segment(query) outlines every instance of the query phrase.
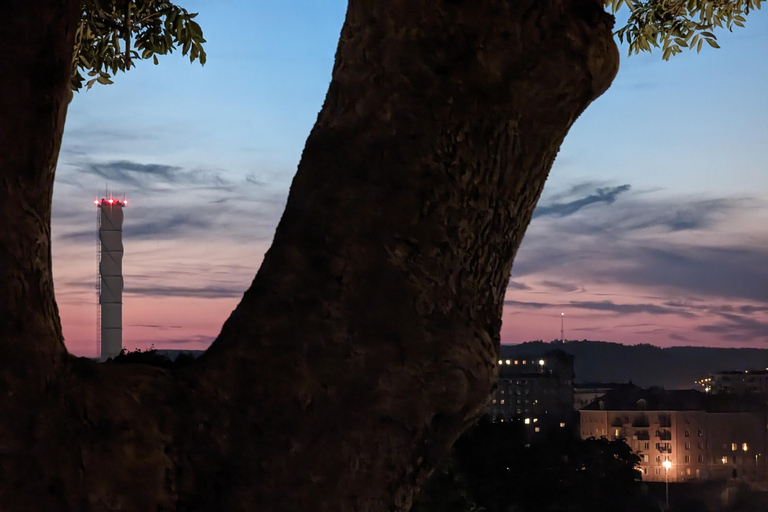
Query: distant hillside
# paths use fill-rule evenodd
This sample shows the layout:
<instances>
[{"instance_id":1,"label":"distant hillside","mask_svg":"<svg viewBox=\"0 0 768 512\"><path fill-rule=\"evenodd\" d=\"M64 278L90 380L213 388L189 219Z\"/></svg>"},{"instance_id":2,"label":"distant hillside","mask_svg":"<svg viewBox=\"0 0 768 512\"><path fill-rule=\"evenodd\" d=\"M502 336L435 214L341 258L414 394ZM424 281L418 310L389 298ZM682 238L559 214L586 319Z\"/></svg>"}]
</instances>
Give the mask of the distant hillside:
<instances>
[{"instance_id":1,"label":"distant hillside","mask_svg":"<svg viewBox=\"0 0 768 512\"><path fill-rule=\"evenodd\" d=\"M573 355L577 382L631 382L643 387L660 386L670 389L695 389L694 381L713 373L726 370L751 370L768 368L768 349L735 349L692 347L681 347L661 348L647 344L630 346L615 343L584 340L546 343L540 341L523 343L519 345L501 345L502 357L512 357L526 354L540 355L549 350L560 349Z\"/></svg>"}]
</instances>

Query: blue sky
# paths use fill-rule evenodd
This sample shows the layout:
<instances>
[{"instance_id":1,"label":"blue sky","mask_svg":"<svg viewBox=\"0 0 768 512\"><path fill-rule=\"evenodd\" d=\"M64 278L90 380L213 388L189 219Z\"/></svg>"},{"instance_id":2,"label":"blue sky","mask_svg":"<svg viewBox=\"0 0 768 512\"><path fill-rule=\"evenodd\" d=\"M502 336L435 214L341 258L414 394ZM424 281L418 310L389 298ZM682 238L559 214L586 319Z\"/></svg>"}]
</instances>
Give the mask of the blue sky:
<instances>
[{"instance_id":1,"label":"blue sky","mask_svg":"<svg viewBox=\"0 0 768 512\"><path fill-rule=\"evenodd\" d=\"M76 94L70 106L54 196L53 244L55 285L68 347L77 354L95 354L95 300L96 260L94 199L106 185L129 196L125 225L124 337L127 348L158 346L204 348L209 344L257 270L278 221L307 136L323 103L346 2L297 0L280 2L222 0L218 2L189 1L181 4L200 13L198 20L206 33L208 62L203 68L176 53L116 77L115 84ZM622 48L622 67L613 86L580 117L563 145L513 270L505 311L502 342L559 338L560 312L566 314L566 338L664 345L765 346L768 341L768 107L764 86L768 81L768 14L759 10L748 17L747 29L718 33L721 50L706 48L662 61L659 53L628 56Z\"/></svg>"}]
</instances>

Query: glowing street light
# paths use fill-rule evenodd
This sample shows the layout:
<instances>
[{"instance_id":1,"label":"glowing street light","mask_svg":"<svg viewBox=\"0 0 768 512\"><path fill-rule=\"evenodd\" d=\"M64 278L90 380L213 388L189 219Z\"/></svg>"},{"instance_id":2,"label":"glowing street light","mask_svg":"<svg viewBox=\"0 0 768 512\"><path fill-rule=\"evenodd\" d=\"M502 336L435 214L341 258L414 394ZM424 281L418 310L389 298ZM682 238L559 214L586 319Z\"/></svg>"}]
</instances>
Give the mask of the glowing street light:
<instances>
[{"instance_id":1,"label":"glowing street light","mask_svg":"<svg viewBox=\"0 0 768 512\"><path fill-rule=\"evenodd\" d=\"M669 460L665 460L662 464L665 469L665 484L666 506L666 510L669 510L669 493L668 478L668 474L669 470L672 465L670 461Z\"/></svg>"}]
</instances>

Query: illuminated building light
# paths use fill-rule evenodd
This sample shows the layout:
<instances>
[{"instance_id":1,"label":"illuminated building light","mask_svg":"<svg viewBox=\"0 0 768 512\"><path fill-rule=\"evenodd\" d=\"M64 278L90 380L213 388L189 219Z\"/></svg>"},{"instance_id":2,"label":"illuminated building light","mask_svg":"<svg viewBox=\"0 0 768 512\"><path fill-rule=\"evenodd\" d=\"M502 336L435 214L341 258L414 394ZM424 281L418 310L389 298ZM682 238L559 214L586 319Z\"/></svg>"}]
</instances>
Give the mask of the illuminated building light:
<instances>
[{"instance_id":1,"label":"illuminated building light","mask_svg":"<svg viewBox=\"0 0 768 512\"><path fill-rule=\"evenodd\" d=\"M509 365L510 364L510 360L506 360L506 364Z\"/></svg>"},{"instance_id":2,"label":"illuminated building light","mask_svg":"<svg viewBox=\"0 0 768 512\"><path fill-rule=\"evenodd\" d=\"M748 451L748 445L747 443L743 443L742 447L743 451Z\"/></svg>"},{"instance_id":3,"label":"illuminated building light","mask_svg":"<svg viewBox=\"0 0 768 512\"><path fill-rule=\"evenodd\" d=\"M499 365L501 365L504 363L502 362L504 361L500 360L498 362Z\"/></svg>"},{"instance_id":4,"label":"illuminated building light","mask_svg":"<svg viewBox=\"0 0 768 512\"><path fill-rule=\"evenodd\" d=\"M543 360L539 360L539 365L543 366L545 363L546 362L542 359Z\"/></svg>"},{"instance_id":5,"label":"illuminated building light","mask_svg":"<svg viewBox=\"0 0 768 512\"><path fill-rule=\"evenodd\" d=\"M560 425L560 428L564 428L565 427L565 423L563 422L562 422L558 425Z\"/></svg>"},{"instance_id":6,"label":"illuminated building light","mask_svg":"<svg viewBox=\"0 0 768 512\"><path fill-rule=\"evenodd\" d=\"M526 424L530 424L530 418L525 418L524 423Z\"/></svg>"}]
</instances>

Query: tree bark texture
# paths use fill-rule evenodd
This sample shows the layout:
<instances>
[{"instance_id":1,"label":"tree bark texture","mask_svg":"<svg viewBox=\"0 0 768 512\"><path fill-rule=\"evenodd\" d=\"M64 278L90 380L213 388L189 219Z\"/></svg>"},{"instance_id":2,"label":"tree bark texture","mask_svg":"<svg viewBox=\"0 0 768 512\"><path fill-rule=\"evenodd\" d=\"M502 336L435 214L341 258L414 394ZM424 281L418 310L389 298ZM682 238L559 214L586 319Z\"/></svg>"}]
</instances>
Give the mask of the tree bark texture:
<instances>
[{"instance_id":1,"label":"tree bark texture","mask_svg":"<svg viewBox=\"0 0 768 512\"><path fill-rule=\"evenodd\" d=\"M0 287L14 302L0 303L3 332L0 384L16 390L10 399L0 387L0 409L11 410L16 420L0 419L0 510L182 510L186 511L297 510L374 512L408 509L415 492L460 433L481 414L494 385L504 293L515 254L560 145L576 117L610 85L619 64L611 33L612 19L595 0L388 0L350 0L327 98L305 148L275 240L249 290L206 355L188 369L172 372L140 366L124 367L61 356L61 337L51 290L49 258L33 268L16 256L30 249L48 251L51 182L65 111L62 103L44 103L54 92L33 90L22 117L44 110L57 128L33 144L40 154L25 167L2 166L2 220L23 218L30 202L41 200L40 212L7 234L0 252ZM51 363L49 374L19 377L6 354L16 354L18 344L37 347L30 358ZM19 290L43 295L35 304L22 307ZM39 35L61 21L26 25ZM59 51L71 41L60 34L48 44ZM10 108L3 102L0 120L4 131ZM22 193L24 203L8 201L10 193ZM12 2L18 12L41 9ZM29 172L27 187L14 184ZM7 21L0 15L0 39Z\"/></svg>"}]
</instances>

